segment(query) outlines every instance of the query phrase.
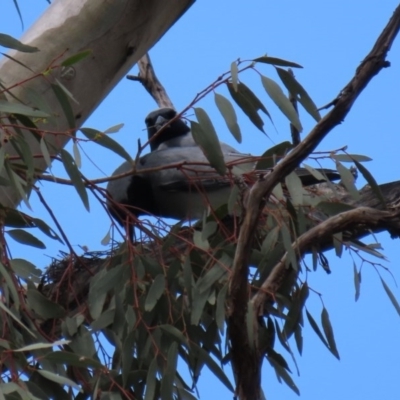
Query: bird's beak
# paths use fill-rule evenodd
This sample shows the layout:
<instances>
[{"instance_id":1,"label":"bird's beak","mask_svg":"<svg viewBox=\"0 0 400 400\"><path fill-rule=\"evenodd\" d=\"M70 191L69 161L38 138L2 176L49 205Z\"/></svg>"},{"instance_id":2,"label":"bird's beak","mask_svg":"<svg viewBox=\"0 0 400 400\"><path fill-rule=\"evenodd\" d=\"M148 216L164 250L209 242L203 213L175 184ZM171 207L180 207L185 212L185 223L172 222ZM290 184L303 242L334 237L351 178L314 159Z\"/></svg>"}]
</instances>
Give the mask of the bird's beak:
<instances>
[{"instance_id":1,"label":"bird's beak","mask_svg":"<svg viewBox=\"0 0 400 400\"><path fill-rule=\"evenodd\" d=\"M155 122L155 126L157 130L157 131L161 129L168 121L168 120L161 116L158 116Z\"/></svg>"}]
</instances>

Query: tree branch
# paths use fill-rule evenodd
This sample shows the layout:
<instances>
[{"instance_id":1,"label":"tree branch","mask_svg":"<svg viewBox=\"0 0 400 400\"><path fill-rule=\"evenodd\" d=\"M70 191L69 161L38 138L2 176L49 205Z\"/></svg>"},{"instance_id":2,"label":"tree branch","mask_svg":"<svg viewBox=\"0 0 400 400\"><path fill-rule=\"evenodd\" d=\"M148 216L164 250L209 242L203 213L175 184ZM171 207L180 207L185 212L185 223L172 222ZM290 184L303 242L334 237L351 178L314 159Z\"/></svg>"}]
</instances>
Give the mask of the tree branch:
<instances>
[{"instance_id":1,"label":"tree branch","mask_svg":"<svg viewBox=\"0 0 400 400\"><path fill-rule=\"evenodd\" d=\"M301 143L276 166L273 172L255 184L250 191L245 217L241 227L233 264L233 272L229 288L230 302L229 336L232 346L232 360L235 376L239 378L237 385L237 393L240 399L260 399L261 369L261 361L262 357L257 348L257 337L254 343L249 343L247 331L242 327L246 326L247 305L249 297L249 287L243 283L247 282L249 270L249 259L258 221L265 202L275 186L299 165L318 145L327 134L346 117L356 99L371 80L381 69L390 66L385 58L400 28L400 6L398 6L389 22L378 38L373 48L357 69L355 75L342 91L334 102L334 108L324 117L320 121ZM254 369L254 365L259 367Z\"/></svg>"}]
</instances>

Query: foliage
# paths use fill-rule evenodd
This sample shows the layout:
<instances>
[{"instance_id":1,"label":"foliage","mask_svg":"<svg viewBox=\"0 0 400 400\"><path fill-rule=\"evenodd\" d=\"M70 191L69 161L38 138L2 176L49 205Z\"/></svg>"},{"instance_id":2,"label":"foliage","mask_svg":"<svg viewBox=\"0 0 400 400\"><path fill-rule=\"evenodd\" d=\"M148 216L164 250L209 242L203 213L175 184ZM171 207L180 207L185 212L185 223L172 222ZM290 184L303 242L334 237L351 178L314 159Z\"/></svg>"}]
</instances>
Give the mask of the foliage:
<instances>
[{"instance_id":1,"label":"foliage","mask_svg":"<svg viewBox=\"0 0 400 400\"><path fill-rule=\"evenodd\" d=\"M77 255L70 245L70 252L55 260L44 274L31 261L9 257L6 244L10 238L26 245L42 248L46 245L30 232L35 227L54 240L70 244L53 214L49 223L10 208L2 207L1 302L1 351L2 381L0 388L4 398L111 399L195 399L196 384L204 367L209 368L222 384L234 393L235 387L222 368L232 362L231 343L226 329L231 318L229 288L241 221L245 211L247 185L232 177L232 196L228 204L201 220L192 228L142 222L137 225L140 238L136 243L112 244L109 252ZM341 163L354 162L369 184L381 203L385 204L384 195L363 163L369 160L366 156L348 154L342 149L317 156L333 160L342 180L341 186L333 184L315 168L305 165L308 171L320 184L305 188L296 173L292 172L277 186L263 208L249 253L250 272L242 284L250 287L250 297L259 292L277 264L284 260L286 271L276 291L265 297L262 315L255 314L251 303L247 310L245 329L251 346L256 343L262 358L267 359L279 379L297 393L298 389L292 378L287 356L293 357L293 344L301 355L303 344L304 315L320 340L335 357L339 355L327 309L322 305L320 322L305 308L310 292L305 272L317 271L319 265L329 272L329 264L322 252L327 247L334 246L339 257L345 246L357 254L361 251L383 258L376 248L365 245L347 232L339 232L301 251L296 247L297 240L312 228L331 217L353 208L362 195L354 185L354 174ZM319 111L302 85L284 67L301 67L292 62L272 57L264 56L248 62L235 61L229 70L197 96L187 109L194 106L197 121L191 121L192 132L210 162L222 176L235 167L243 173L244 165L226 166L222 157L216 131L206 111L196 105L200 100L213 92L216 104L233 136L240 142L241 132L236 113L243 112L259 131L265 131L261 112L272 121L272 113L240 78L242 72L251 69L260 75L263 88L294 128L301 132L302 125L293 105L284 94L281 83L317 122L320 118ZM88 179L81 173L78 147L73 155L64 150L55 155L47 138L61 133L45 130L46 118L56 118L38 105L29 108L15 100L0 102L1 126L14 153L0 149L1 185L11 187L28 205L30 193L36 192L34 181L46 177L34 167L34 158L42 158L50 168L51 161L61 162L86 209L90 208L87 191L92 191L98 200L105 203L106 193L97 183ZM51 86L71 127L68 134L77 146L90 140L131 161L129 154L107 134L119 127L103 132L88 128L80 129L86 139L79 139L70 106L73 96L59 83ZM265 174L293 149L292 143L285 141L264 153L257 161L257 168ZM260 73L260 63L272 65L282 83ZM361 271L354 265L354 278L357 298L361 281ZM89 54L85 52L63 61L61 65L71 65ZM37 141L42 154L34 154L28 143L28 137ZM302 257L306 251L313 254L313 267L306 266ZM385 290L398 311L400 307L387 285L382 281ZM215 90L226 85L232 101ZM253 183L259 179L259 172L245 175ZM182 370L189 370L190 380L178 371L178 360ZM54 72L51 66L45 74L50 75ZM20 52L30 50L18 45ZM354 199L343 202L346 196Z\"/></svg>"}]
</instances>

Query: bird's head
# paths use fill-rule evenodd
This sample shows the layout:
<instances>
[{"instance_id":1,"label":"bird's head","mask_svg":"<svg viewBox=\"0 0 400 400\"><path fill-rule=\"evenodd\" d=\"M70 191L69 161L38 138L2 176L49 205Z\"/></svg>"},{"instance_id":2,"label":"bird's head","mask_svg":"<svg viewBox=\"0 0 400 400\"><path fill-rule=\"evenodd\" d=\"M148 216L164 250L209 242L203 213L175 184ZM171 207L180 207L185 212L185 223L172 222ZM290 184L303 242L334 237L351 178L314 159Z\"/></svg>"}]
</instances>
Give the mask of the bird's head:
<instances>
[{"instance_id":1,"label":"bird's head","mask_svg":"<svg viewBox=\"0 0 400 400\"><path fill-rule=\"evenodd\" d=\"M171 108L160 108L149 113L145 120L148 133L148 140L152 139L150 143L151 152L155 150L164 142L174 138L185 135L190 132L190 129L181 118L169 123L177 114L175 110ZM164 126L163 130L160 134L153 138L154 135Z\"/></svg>"}]
</instances>

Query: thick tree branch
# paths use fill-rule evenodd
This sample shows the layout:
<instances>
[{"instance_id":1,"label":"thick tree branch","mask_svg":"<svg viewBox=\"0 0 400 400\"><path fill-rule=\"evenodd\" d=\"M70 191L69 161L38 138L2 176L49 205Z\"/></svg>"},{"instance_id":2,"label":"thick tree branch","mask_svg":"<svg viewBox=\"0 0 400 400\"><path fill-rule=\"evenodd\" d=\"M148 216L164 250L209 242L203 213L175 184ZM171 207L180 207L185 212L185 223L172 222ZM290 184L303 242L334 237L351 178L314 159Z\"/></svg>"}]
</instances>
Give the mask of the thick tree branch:
<instances>
[{"instance_id":1,"label":"thick tree branch","mask_svg":"<svg viewBox=\"0 0 400 400\"><path fill-rule=\"evenodd\" d=\"M300 258L316 243L321 243L332 238L333 234L347 230L352 229L356 226L361 226L366 230L377 231L382 230L386 230L393 236L400 237L400 207L392 211L382 211L367 207L358 207L356 209L341 213L328 219L301 235L292 245L292 247ZM266 299L276 293L279 289L280 284L287 273L288 267L285 265L288 258L288 253L285 253L279 262L273 269L268 278L264 281L259 290L253 298L252 303L258 315L263 313L262 308Z\"/></svg>"},{"instance_id":2,"label":"thick tree branch","mask_svg":"<svg viewBox=\"0 0 400 400\"><path fill-rule=\"evenodd\" d=\"M247 281L249 269L249 261L254 235L265 200L270 194L275 186L301 163L318 145L321 141L334 127L342 122L350 110L354 102L374 76L382 69L389 66L385 58L400 28L400 6L398 6L389 22L377 40L373 48L358 68L352 80L348 83L334 102L334 108L324 117L320 121L302 142L277 165L273 172L255 184L250 191L246 212L240 232L233 264L233 272L229 290L230 298L230 306L229 335L232 346L232 361L235 374L239 379L237 383L237 393L240 399L260 399L261 367L262 354L258 354L257 343L250 344L248 340L247 331L242 327L246 326L247 304L249 297L249 287L243 283ZM259 366L255 371L254 366Z\"/></svg>"}]
</instances>

